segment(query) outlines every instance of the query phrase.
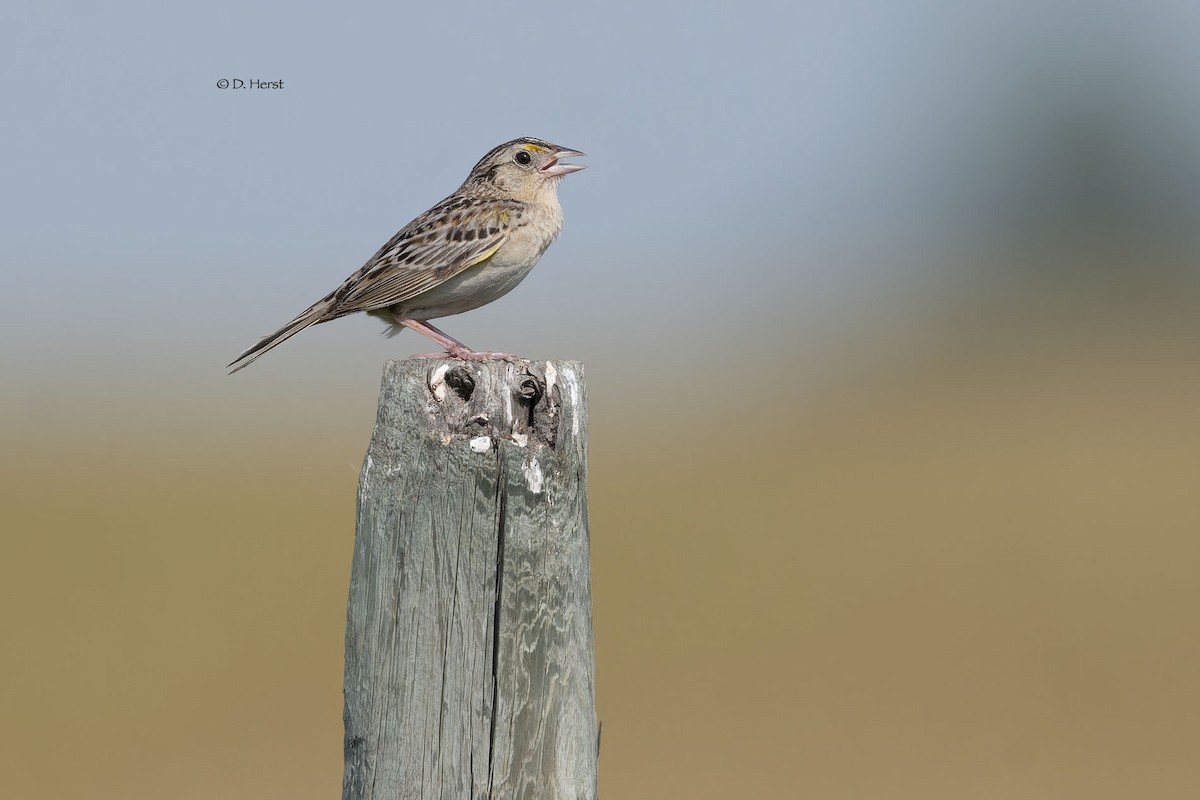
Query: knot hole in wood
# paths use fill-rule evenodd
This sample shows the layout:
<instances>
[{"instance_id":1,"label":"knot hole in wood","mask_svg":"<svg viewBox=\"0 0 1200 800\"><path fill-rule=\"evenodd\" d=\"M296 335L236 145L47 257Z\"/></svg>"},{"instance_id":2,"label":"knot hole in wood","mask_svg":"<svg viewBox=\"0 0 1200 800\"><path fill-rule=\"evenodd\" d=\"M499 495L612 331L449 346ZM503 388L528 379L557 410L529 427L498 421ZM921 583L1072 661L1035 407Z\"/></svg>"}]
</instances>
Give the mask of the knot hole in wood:
<instances>
[{"instance_id":1,"label":"knot hole in wood","mask_svg":"<svg viewBox=\"0 0 1200 800\"><path fill-rule=\"evenodd\" d=\"M448 387L464 402L470 401L475 389L475 377L466 367L457 366L448 370L445 375L445 381Z\"/></svg>"},{"instance_id":2,"label":"knot hole in wood","mask_svg":"<svg viewBox=\"0 0 1200 800\"><path fill-rule=\"evenodd\" d=\"M522 418L514 420L514 427L518 432L522 432L534 425L535 417L535 409L545 393L545 385L543 381L533 374L528 373L520 377L514 392L514 397L524 413Z\"/></svg>"}]
</instances>

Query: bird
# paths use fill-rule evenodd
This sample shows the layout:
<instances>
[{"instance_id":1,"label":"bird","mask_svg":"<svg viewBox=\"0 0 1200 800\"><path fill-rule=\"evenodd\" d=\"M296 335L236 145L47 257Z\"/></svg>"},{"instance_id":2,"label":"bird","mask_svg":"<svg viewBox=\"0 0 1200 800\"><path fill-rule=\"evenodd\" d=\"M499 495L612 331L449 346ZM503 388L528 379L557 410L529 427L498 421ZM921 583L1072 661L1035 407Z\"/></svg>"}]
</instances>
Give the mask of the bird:
<instances>
[{"instance_id":1,"label":"bird","mask_svg":"<svg viewBox=\"0 0 1200 800\"><path fill-rule=\"evenodd\" d=\"M476 361L492 359L515 360L513 354L475 351L431 324L430 320L466 312L494 301L520 284L561 231L564 216L558 197L558 184L565 175L584 169L586 165L564 162L560 159L585 156L583 152L526 136L496 146L481 158L457 190L403 227L340 286L240 354L228 365L231 375L306 328L362 311L385 320L389 336L410 328L440 344L446 352L421 356Z\"/></svg>"}]
</instances>

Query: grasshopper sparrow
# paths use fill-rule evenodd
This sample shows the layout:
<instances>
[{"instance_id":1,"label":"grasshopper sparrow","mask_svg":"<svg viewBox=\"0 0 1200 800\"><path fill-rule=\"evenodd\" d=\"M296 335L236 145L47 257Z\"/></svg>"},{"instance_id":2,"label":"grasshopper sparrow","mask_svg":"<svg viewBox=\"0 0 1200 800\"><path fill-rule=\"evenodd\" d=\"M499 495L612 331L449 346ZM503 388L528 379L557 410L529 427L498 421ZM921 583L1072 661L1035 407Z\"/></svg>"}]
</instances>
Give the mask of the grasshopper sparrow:
<instances>
[{"instance_id":1,"label":"grasshopper sparrow","mask_svg":"<svg viewBox=\"0 0 1200 800\"><path fill-rule=\"evenodd\" d=\"M585 154L533 138L521 138L496 146L479 161L463 184L454 193L408 224L336 289L240 355L229 365L234 373L308 326L362 311L388 321L393 334L408 327L438 342L452 359L514 358L509 354L474 351L430 324L429 320L465 312L494 301L514 288L530 271L561 230L563 217L556 190L562 176L584 169L584 165L561 163L560 159Z\"/></svg>"}]
</instances>

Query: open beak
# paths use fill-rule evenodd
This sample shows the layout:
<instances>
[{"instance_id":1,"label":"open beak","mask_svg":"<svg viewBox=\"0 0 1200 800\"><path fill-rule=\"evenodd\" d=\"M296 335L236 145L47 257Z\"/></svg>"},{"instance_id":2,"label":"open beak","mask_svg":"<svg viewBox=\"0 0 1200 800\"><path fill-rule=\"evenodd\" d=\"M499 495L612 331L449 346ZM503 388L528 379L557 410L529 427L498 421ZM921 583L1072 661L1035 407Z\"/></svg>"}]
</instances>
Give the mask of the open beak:
<instances>
[{"instance_id":1,"label":"open beak","mask_svg":"<svg viewBox=\"0 0 1200 800\"><path fill-rule=\"evenodd\" d=\"M585 156L584 152L563 148L554 151L551 155L551 160L538 171L542 174L549 177L558 177L585 169L587 165L562 163L558 160L564 158Z\"/></svg>"}]
</instances>

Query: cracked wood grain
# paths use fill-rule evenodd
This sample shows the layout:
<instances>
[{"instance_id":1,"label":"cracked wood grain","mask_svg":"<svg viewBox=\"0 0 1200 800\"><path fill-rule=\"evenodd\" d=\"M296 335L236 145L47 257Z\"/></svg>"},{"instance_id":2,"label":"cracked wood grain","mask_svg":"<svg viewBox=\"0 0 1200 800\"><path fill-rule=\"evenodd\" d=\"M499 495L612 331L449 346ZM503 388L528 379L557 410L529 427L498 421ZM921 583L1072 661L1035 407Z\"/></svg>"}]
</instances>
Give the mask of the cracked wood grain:
<instances>
[{"instance_id":1,"label":"cracked wood grain","mask_svg":"<svg viewBox=\"0 0 1200 800\"><path fill-rule=\"evenodd\" d=\"M410 360L386 364L376 426L361 474L346 636L344 800L596 798L598 731L595 710L586 483L587 411L582 366L576 362L462 362L447 360Z\"/></svg>"}]
</instances>

